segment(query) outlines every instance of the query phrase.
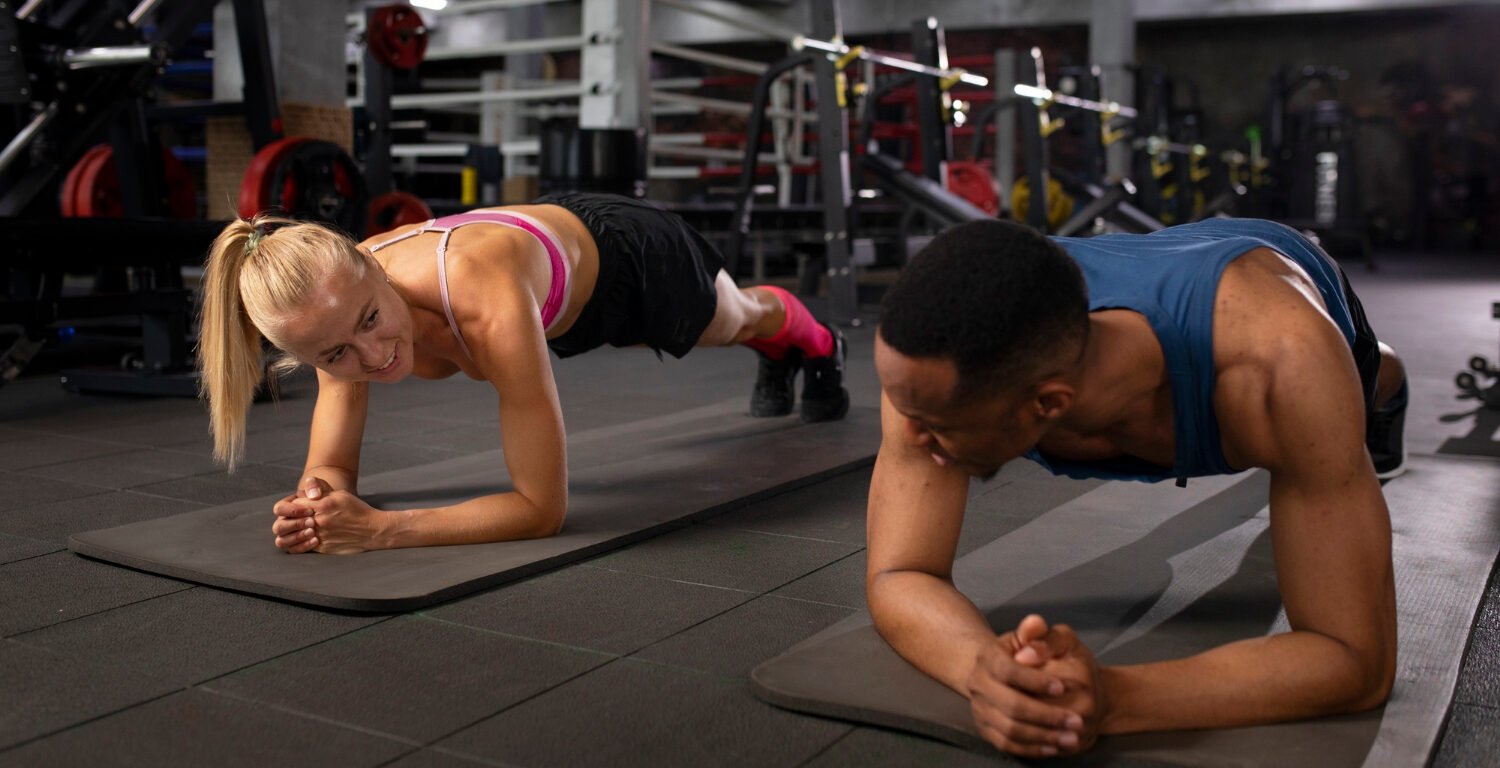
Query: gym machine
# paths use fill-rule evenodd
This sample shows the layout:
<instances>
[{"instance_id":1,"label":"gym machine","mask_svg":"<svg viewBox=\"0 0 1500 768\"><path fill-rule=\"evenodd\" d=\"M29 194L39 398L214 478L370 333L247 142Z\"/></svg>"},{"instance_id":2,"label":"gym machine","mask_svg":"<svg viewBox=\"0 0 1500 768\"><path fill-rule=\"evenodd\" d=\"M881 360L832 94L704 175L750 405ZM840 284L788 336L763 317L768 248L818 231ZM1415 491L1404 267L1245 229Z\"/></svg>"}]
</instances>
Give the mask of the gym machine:
<instances>
[{"instance_id":1,"label":"gym machine","mask_svg":"<svg viewBox=\"0 0 1500 768\"><path fill-rule=\"evenodd\" d=\"M64 371L63 385L70 390L194 396L198 389L187 350L191 299L181 280L181 266L197 263L222 224L196 221L197 193L190 174L158 142L150 123L200 114L244 114L257 140L272 141L277 129L277 113L269 70L264 17L259 1L235 0L248 83L265 84L262 89L247 88L243 104L159 106L150 102L150 90L170 54L211 18L214 3L206 0L83 3L34 1L14 11L0 3L0 33L8 59L0 100L13 106L16 131L0 154L0 237L9 280L8 290L0 304L0 324L19 326L20 334L0 358L0 384L15 379L42 348L54 324L62 320L138 315L142 353L126 355L118 369ZM93 271L98 275L93 294L69 297L61 291L64 274ZM78 218L55 219L57 209Z\"/></svg>"},{"instance_id":2,"label":"gym machine","mask_svg":"<svg viewBox=\"0 0 1500 768\"><path fill-rule=\"evenodd\" d=\"M960 70L875 53L861 46L850 46L842 42L842 21L836 0L814 0L811 4L811 35L789 35L784 37L794 53L768 67L758 78L752 105L728 245L725 250L726 268L733 274L738 269L748 239L762 143L773 82L784 73L809 65L815 73L819 178L824 233L823 264L829 287L829 317L838 324L858 324L855 265L851 263L852 201L847 128L847 112L850 89L845 71L854 62L865 61L906 71L916 77L946 83L964 82L984 86L989 79ZM716 14L678 2L665 3L715 18Z\"/></svg>"},{"instance_id":3,"label":"gym machine","mask_svg":"<svg viewBox=\"0 0 1500 768\"><path fill-rule=\"evenodd\" d=\"M1011 89L1020 99L1016 112L1023 143L1025 176L1017 182L1012 198L1013 213L1030 226L1062 236L1081 236L1110 230L1143 233L1159 230L1166 225L1131 202L1139 192L1129 179L1109 180L1088 177L1102 167L1104 148L1126 136L1113 125L1117 118L1136 119L1137 109L1113 102L1055 91L1047 86L1041 52L1034 48L1015 55L1016 82ZM1101 162L1075 174L1050 166L1047 139L1071 118L1089 115L1088 127L1080 132L1080 139L1092 147L1083 153L1084 158L1098 157ZM1076 92L1099 94L1097 74L1092 68L1073 70L1070 79ZM1083 202L1075 209L1073 197ZM1040 188L1044 194L1031 194Z\"/></svg>"},{"instance_id":4,"label":"gym machine","mask_svg":"<svg viewBox=\"0 0 1500 768\"><path fill-rule=\"evenodd\" d=\"M1262 214L1296 228L1314 231L1335 257L1354 256L1374 267L1358 192L1354 118L1349 109L1335 98L1324 98L1303 109L1292 109L1292 102L1306 87L1317 84L1331 91L1348 76L1347 71L1335 66L1306 66L1292 76L1280 68L1270 76L1265 141L1269 180L1260 190Z\"/></svg>"},{"instance_id":5,"label":"gym machine","mask_svg":"<svg viewBox=\"0 0 1500 768\"><path fill-rule=\"evenodd\" d=\"M142 352L125 355L117 368L65 370L61 382L69 391L196 396L198 386L189 353L192 300L182 281L182 266L197 265L224 223L200 221L193 177L158 143L155 124L227 116L244 119L256 155L239 189L238 209L246 218L269 208L338 226L358 237L364 232L367 208L362 171L337 144L283 135L264 10L260 0L232 0L244 86L243 101L155 103L153 89L170 55L213 17L212 0L143 0L135 5L34 0L13 13L0 4L0 36L14 41L0 99L15 106L17 131L0 153L0 240L10 282L0 307L0 324L20 327L20 334L0 358L0 384L18 376L64 320L139 316ZM87 295L64 295L64 275L95 271L95 289Z\"/></svg>"}]
</instances>

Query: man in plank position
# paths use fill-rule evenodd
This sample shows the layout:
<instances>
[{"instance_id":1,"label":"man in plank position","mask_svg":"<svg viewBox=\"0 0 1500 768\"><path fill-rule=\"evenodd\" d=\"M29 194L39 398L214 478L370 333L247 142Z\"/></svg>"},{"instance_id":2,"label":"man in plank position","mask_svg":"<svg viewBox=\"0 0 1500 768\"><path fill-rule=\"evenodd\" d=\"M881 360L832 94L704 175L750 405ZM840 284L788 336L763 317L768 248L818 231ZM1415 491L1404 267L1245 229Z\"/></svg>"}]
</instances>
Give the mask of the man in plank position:
<instances>
[{"instance_id":1,"label":"man in plank position","mask_svg":"<svg viewBox=\"0 0 1500 768\"><path fill-rule=\"evenodd\" d=\"M1004 752L1050 757L1086 750L1100 734L1249 725L1363 710L1385 702L1394 678L1396 635L1390 523L1378 479L1403 472L1402 423L1407 400L1400 358L1377 341L1339 268L1316 245L1285 226L1264 221L1220 219L1139 235L1049 239L1017 224L992 219L945 231L906 268L883 304L874 357L882 386L883 435L869 500L868 603L878 630L905 659L969 699L978 732ZM1228 644L1189 658L1131 666L1100 666L1070 628L1033 615L999 636L950 580L970 477L988 478L1018 455L1066 476L1160 481L1266 468L1271 474L1271 529L1282 596L1291 632Z\"/></svg>"}]
</instances>

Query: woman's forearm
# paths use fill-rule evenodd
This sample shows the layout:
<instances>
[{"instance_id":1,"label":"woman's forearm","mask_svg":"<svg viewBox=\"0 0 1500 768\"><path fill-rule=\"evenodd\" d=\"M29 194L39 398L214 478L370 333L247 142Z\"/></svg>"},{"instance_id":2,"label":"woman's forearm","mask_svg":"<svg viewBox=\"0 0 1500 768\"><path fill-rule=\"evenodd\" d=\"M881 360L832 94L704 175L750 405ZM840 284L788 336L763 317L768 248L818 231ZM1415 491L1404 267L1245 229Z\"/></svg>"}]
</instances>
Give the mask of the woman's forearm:
<instances>
[{"instance_id":1,"label":"woman's forearm","mask_svg":"<svg viewBox=\"0 0 1500 768\"><path fill-rule=\"evenodd\" d=\"M356 471L346 468L328 464L306 465L302 475L302 482L311 477L316 477L327 483L332 490L343 490L358 496L358 477Z\"/></svg>"},{"instance_id":2,"label":"woman's forearm","mask_svg":"<svg viewBox=\"0 0 1500 768\"><path fill-rule=\"evenodd\" d=\"M538 505L519 493L508 492L480 497L450 506L387 512L388 517L377 543L378 548L391 548L480 543L539 538L555 535L561 529L567 504Z\"/></svg>"}]
</instances>

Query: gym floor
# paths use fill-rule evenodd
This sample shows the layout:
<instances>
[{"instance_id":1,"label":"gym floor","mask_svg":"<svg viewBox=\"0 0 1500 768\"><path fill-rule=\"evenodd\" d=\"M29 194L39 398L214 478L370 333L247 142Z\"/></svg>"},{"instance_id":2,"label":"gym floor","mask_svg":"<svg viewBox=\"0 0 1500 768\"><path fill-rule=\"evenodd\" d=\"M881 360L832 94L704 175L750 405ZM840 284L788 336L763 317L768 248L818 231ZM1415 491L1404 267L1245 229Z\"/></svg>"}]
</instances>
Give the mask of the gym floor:
<instances>
[{"instance_id":1,"label":"gym floor","mask_svg":"<svg viewBox=\"0 0 1500 768\"><path fill-rule=\"evenodd\" d=\"M753 698L746 679L751 667L863 608L864 515L867 467L572 566L412 614L371 616L326 612L203 587L90 561L65 550L67 535L291 489L301 469L315 387L306 375L287 384L281 402L258 404L250 418L249 465L231 476L212 465L202 407L193 401L65 395L51 376L22 380L0 394L0 733L0 765L127 763L149 765L653 765L990 765L994 760L925 739L779 711ZM1473 258L1390 254L1374 272L1346 265L1379 334L1405 355L1413 375L1406 439L1412 452L1500 452L1493 438L1500 416L1454 399L1453 376L1474 353L1495 358L1500 324L1489 319L1489 303L1500 299L1500 266ZM555 365L568 425L574 431L660 415L749 393L755 362L744 350L703 350L663 364L641 350L603 350ZM496 445L494 394L481 383L455 380L376 387L364 456L367 474L419 465ZM1435 765L1485 764L1500 752L1500 591L1492 582L1477 618ZM1048 478L1017 461L996 482L974 488L960 553L983 545L1096 484ZM850 389L858 406L878 402L869 325L851 332Z\"/></svg>"}]
</instances>

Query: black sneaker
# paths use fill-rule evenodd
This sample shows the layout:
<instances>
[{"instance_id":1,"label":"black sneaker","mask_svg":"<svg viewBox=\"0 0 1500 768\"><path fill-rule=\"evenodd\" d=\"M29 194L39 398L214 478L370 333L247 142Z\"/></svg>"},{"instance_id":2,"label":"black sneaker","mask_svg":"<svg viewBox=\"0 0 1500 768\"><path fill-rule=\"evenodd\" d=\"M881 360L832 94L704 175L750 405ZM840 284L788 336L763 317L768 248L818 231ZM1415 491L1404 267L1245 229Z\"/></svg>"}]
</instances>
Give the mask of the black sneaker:
<instances>
[{"instance_id":1,"label":"black sneaker","mask_svg":"<svg viewBox=\"0 0 1500 768\"><path fill-rule=\"evenodd\" d=\"M794 384L796 375L802 364L802 351L790 346L786 351L786 356L781 360L774 360L758 352L759 360L758 374L750 405L750 414L754 417L776 417L788 415L792 412L794 401Z\"/></svg>"},{"instance_id":2,"label":"black sneaker","mask_svg":"<svg viewBox=\"0 0 1500 768\"><path fill-rule=\"evenodd\" d=\"M810 423L843 419L849 408L849 396L842 384L844 365L847 354L845 338L840 330L824 324L833 335L834 347L831 355L806 359L802 365L804 376L800 417L802 422Z\"/></svg>"},{"instance_id":3,"label":"black sneaker","mask_svg":"<svg viewBox=\"0 0 1500 768\"><path fill-rule=\"evenodd\" d=\"M1404 444L1404 418L1408 403L1408 385L1403 381L1401 389L1380 408L1371 415L1367 423L1366 443L1379 479L1386 480L1399 476L1406 471L1407 454Z\"/></svg>"}]
</instances>

